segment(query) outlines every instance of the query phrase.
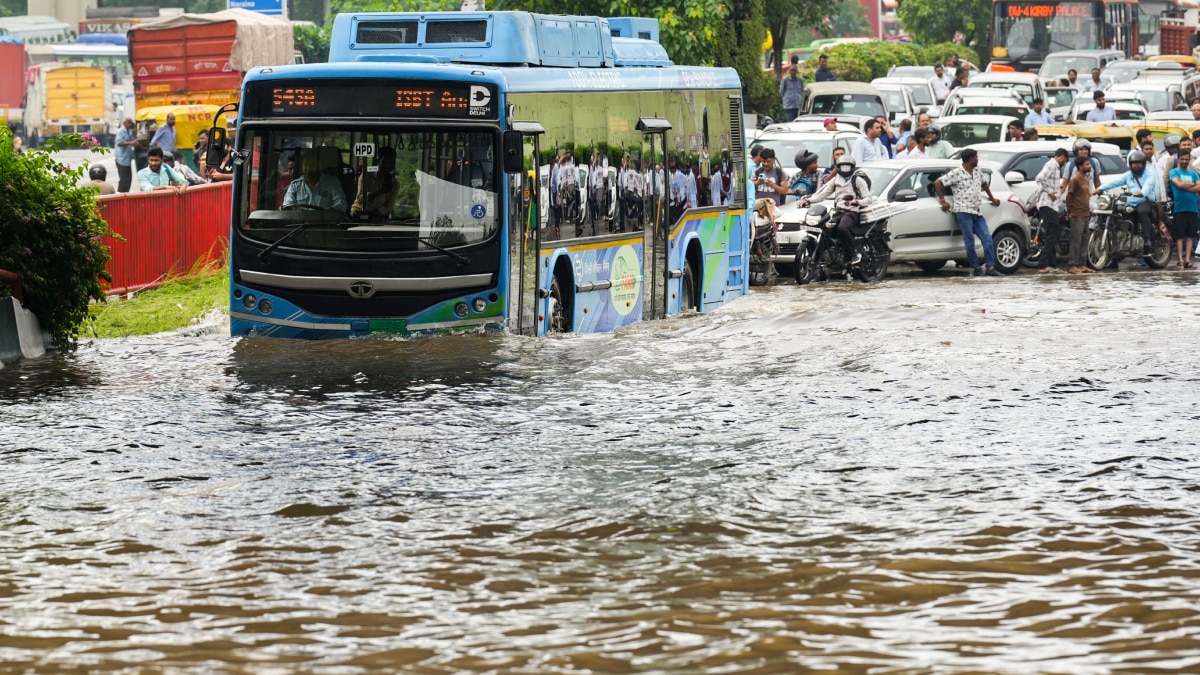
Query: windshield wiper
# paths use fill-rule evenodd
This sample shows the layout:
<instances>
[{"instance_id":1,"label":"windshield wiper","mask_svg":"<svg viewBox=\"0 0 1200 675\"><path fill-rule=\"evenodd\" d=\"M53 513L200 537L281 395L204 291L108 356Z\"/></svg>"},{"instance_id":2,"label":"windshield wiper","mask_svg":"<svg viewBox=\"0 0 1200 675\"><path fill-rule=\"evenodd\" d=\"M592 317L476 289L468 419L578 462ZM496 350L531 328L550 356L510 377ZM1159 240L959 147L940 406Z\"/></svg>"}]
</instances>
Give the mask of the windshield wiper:
<instances>
[{"instance_id":1,"label":"windshield wiper","mask_svg":"<svg viewBox=\"0 0 1200 675\"><path fill-rule=\"evenodd\" d=\"M306 221L302 222L294 228L286 233L263 249L258 255L257 258L260 262L264 260L266 256L277 248L285 241L301 230L313 224L329 224L324 221L314 220L312 221Z\"/></svg>"},{"instance_id":2,"label":"windshield wiper","mask_svg":"<svg viewBox=\"0 0 1200 675\"><path fill-rule=\"evenodd\" d=\"M417 241L426 245L450 257L454 258L458 262L460 266L469 264L471 260L467 257L462 255L448 250L438 245L427 239L420 237L416 237Z\"/></svg>"}]
</instances>

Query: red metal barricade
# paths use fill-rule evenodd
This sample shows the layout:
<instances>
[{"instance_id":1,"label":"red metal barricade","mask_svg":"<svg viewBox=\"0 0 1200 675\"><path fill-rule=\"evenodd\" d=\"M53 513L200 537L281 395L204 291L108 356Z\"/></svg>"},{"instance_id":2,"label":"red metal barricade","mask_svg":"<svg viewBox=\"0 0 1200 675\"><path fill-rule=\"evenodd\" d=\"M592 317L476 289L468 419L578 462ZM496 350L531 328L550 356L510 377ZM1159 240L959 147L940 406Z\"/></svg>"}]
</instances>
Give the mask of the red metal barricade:
<instances>
[{"instance_id":1,"label":"red metal barricade","mask_svg":"<svg viewBox=\"0 0 1200 675\"><path fill-rule=\"evenodd\" d=\"M115 295L157 286L170 276L185 273L200 265L221 259L227 253L232 187L230 181L190 187L181 195L171 191L161 191L110 195L96 198L101 216L109 224L110 230L122 236L125 241L108 238L111 258L106 268L112 277L111 287L108 292Z\"/></svg>"}]
</instances>

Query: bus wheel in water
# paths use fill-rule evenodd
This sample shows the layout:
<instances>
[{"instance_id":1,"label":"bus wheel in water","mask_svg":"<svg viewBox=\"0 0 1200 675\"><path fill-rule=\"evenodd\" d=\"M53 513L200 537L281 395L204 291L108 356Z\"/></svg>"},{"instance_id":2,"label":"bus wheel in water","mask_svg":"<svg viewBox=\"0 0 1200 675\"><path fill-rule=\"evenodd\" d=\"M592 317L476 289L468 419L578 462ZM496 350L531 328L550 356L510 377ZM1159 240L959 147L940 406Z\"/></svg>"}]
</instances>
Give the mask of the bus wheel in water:
<instances>
[{"instance_id":1,"label":"bus wheel in water","mask_svg":"<svg viewBox=\"0 0 1200 675\"><path fill-rule=\"evenodd\" d=\"M552 280L549 303L550 305L548 314L550 318L548 332L555 333L563 333L570 332L571 328L570 307L564 303L559 279L556 275Z\"/></svg>"},{"instance_id":2,"label":"bus wheel in water","mask_svg":"<svg viewBox=\"0 0 1200 675\"><path fill-rule=\"evenodd\" d=\"M686 260L681 281L681 302L680 306L681 312L687 310L697 308L696 296L697 298L695 274L690 262Z\"/></svg>"}]
</instances>

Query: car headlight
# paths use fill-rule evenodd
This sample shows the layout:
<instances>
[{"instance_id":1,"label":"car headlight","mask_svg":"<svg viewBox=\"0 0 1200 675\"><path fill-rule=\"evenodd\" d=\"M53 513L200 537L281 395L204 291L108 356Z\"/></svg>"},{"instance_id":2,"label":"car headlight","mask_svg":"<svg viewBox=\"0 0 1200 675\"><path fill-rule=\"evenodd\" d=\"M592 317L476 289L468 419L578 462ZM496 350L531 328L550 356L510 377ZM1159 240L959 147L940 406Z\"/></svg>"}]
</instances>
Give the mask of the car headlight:
<instances>
[{"instance_id":1,"label":"car headlight","mask_svg":"<svg viewBox=\"0 0 1200 675\"><path fill-rule=\"evenodd\" d=\"M1097 205L1100 210L1107 210L1111 208L1112 197L1105 195L1100 195L1097 199Z\"/></svg>"}]
</instances>

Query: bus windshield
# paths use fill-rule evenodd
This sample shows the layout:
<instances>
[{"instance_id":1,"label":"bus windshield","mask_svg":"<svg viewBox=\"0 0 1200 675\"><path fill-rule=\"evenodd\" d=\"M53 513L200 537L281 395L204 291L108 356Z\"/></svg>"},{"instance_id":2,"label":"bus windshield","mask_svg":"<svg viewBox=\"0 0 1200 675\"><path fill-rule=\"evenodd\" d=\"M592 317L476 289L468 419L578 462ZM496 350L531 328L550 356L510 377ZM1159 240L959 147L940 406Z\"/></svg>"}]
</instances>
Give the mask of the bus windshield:
<instances>
[{"instance_id":1,"label":"bus windshield","mask_svg":"<svg viewBox=\"0 0 1200 675\"><path fill-rule=\"evenodd\" d=\"M333 128L265 127L257 125L246 129L250 153L245 161L237 221L243 236L270 244L287 235L283 246L331 251L392 252L436 250L476 244L491 238L499 228L494 132L413 130L409 128Z\"/></svg>"},{"instance_id":2,"label":"bus windshield","mask_svg":"<svg viewBox=\"0 0 1200 675\"><path fill-rule=\"evenodd\" d=\"M1052 2L1005 1L995 3L993 11L993 47L1006 50L1006 56L1012 60L1041 61L1054 52L1068 50L1100 48L1104 14L1102 2Z\"/></svg>"}]
</instances>

